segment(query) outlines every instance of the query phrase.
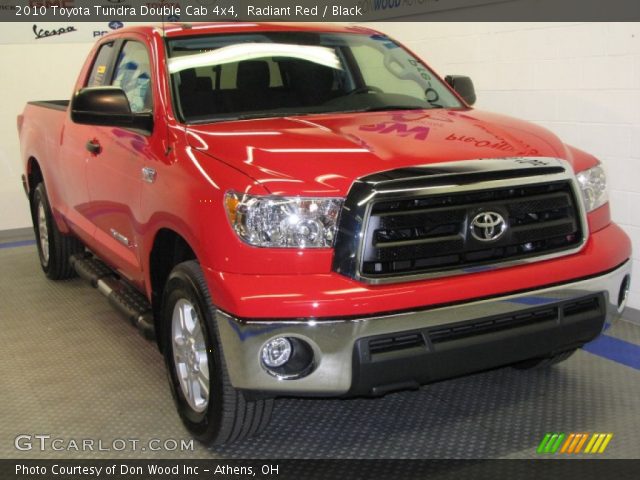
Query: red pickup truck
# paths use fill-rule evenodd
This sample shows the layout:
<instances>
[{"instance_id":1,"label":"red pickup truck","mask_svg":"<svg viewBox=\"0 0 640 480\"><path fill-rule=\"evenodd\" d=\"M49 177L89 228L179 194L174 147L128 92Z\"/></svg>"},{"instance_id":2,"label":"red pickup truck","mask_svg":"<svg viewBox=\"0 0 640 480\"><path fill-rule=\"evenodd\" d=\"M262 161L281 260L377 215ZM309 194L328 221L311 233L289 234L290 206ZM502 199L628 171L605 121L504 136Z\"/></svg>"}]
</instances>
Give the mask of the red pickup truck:
<instances>
[{"instance_id":1,"label":"red pickup truck","mask_svg":"<svg viewBox=\"0 0 640 480\"><path fill-rule=\"evenodd\" d=\"M597 336L624 308L630 281L630 239L610 220L604 170L593 156L567 145L538 125L470 108L476 99L471 79L461 76L439 77L413 53L381 32L350 26L232 23L199 25L175 24L121 29L99 40L80 72L71 101L31 102L18 119L24 169L23 183L29 199L42 269L51 280L78 274L97 288L147 336L155 336L165 359L177 408L186 427L204 443L225 443L257 433L267 425L276 396L334 397L375 395L506 365L527 368L557 363Z\"/></svg>"}]
</instances>

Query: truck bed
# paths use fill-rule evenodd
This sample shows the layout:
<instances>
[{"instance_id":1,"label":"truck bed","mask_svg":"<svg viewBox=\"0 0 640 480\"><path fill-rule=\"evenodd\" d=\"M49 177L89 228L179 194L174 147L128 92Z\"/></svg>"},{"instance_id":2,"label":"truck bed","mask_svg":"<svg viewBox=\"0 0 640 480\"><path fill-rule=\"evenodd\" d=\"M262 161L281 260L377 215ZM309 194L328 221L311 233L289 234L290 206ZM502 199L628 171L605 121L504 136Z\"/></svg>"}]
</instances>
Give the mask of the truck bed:
<instances>
[{"instance_id":1,"label":"truck bed","mask_svg":"<svg viewBox=\"0 0 640 480\"><path fill-rule=\"evenodd\" d=\"M67 115L69 101L34 101L28 103L17 121L22 151L25 153L25 161L31 158L37 159L39 162L46 163L52 171L59 167L58 153L61 143L61 134ZM59 189L57 178L50 178L48 188L56 202ZM29 172L29 167L25 164L25 169Z\"/></svg>"},{"instance_id":2,"label":"truck bed","mask_svg":"<svg viewBox=\"0 0 640 480\"><path fill-rule=\"evenodd\" d=\"M28 104L42 107L52 109L66 111L68 108L70 101L68 100L51 100L47 101L34 101L28 102Z\"/></svg>"}]
</instances>

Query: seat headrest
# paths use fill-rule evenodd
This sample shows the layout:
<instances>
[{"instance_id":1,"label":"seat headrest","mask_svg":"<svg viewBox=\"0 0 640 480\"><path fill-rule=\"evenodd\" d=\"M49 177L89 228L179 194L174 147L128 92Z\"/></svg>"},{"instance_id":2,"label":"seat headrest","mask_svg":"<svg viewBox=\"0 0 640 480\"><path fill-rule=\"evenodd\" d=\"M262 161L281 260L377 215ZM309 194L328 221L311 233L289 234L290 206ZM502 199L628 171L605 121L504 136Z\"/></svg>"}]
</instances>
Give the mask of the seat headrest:
<instances>
[{"instance_id":1,"label":"seat headrest","mask_svg":"<svg viewBox=\"0 0 640 480\"><path fill-rule=\"evenodd\" d=\"M191 69L183 70L179 73L180 78L180 82L182 86L189 86L189 88L194 88L196 81L196 74L195 69Z\"/></svg>"},{"instance_id":2,"label":"seat headrest","mask_svg":"<svg viewBox=\"0 0 640 480\"><path fill-rule=\"evenodd\" d=\"M311 104L317 103L326 100L332 89L334 82L334 71L329 67L306 61L297 61L290 63L288 70L292 84L292 88L302 96L301 101Z\"/></svg>"},{"instance_id":3,"label":"seat headrest","mask_svg":"<svg viewBox=\"0 0 640 480\"><path fill-rule=\"evenodd\" d=\"M256 60L251 61L243 61L238 64L237 75L237 88L241 90L265 90L269 88L270 82L270 75L269 66L266 61Z\"/></svg>"},{"instance_id":4,"label":"seat headrest","mask_svg":"<svg viewBox=\"0 0 640 480\"><path fill-rule=\"evenodd\" d=\"M212 79L209 77L196 77L196 90L200 92L209 92L213 90L213 86Z\"/></svg>"}]
</instances>

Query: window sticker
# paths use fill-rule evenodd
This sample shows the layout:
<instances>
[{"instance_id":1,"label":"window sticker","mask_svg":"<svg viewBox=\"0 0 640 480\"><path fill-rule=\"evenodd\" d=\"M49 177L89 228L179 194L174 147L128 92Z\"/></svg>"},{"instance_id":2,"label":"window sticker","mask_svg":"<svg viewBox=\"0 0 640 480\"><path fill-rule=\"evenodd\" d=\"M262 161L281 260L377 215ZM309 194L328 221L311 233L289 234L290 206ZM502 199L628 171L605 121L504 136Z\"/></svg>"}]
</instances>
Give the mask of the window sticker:
<instances>
[{"instance_id":1,"label":"window sticker","mask_svg":"<svg viewBox=\"0 0 640 480\"><path fill-rule=\"evenodd\" d=\"M106 65L100 65L98 66L97 66L95 75L93 80L90 86L94 86L101 85L104 79L104 77L106 70Z\"/></svg>"}]
</instances>

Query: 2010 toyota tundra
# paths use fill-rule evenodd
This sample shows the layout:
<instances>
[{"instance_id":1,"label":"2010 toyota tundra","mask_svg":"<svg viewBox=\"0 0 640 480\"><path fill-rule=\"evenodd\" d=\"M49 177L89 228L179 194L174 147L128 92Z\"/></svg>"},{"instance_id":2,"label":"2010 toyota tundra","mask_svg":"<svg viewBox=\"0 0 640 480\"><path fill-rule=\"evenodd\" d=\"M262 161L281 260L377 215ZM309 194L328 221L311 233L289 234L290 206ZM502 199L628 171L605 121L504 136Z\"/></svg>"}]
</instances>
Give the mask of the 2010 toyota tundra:
<instances>
[{"instance_id":1,"label":"2010 toyota tundra","mask_svg":"<svg viewBox=\"0 0 640 480\"><path fill-rule=\"evenodd\" d=\"M630 281L630 239L611 221L604 170L595 157L563 143L549 131L526 122L473 109L475 94L471 79L461 76L438 77L420 58L389 37L373 30L348 26L231 23L124 28L99 40L80 72L71 101L30 102L18 120L24 168L23 182L30 202L41 267L51 280L78 274L106 295L111 303L147 335L155 337L163 353L179 415L196 438L208 443L230 442L258 432L267 425L276 396L333 397L375 395L506 365L524 368L554 364L597 336L624 308Z\"/></svg>"}]
</instances>

